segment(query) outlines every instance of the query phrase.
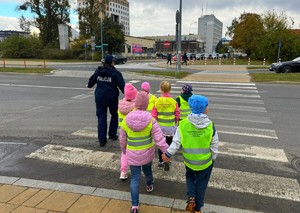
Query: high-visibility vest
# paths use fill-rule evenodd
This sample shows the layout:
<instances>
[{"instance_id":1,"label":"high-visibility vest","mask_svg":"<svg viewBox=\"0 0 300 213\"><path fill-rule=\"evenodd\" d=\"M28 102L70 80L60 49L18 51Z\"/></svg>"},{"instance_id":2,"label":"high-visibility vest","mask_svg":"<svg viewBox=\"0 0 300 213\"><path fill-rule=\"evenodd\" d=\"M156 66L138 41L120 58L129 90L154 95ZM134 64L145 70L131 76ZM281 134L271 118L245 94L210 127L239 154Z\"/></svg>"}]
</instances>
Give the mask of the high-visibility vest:
<instances>
[{"instance_id":1,"label":"high-visibility vest","mask_svg":"<svg viewBox=\"0 0 300 213\"><path fill-rule=\"evenodd\" d=\"M123 120L123 122L121 124L122 129L127 133L127 149L130 150L145 150L150 148L154 146L154 142L153 142L151 133L152 127L152 119L151 121L142 131L138 132L131 130L126 123L126 120Z\"/></svg>"},{"instance_id":2,"label":"high-visibility vest","mask_svg":"<svg viewBox=\"0 0 300 213\"><path fill-rule=\"evenodd\" d=\"M157 98L155 95L151 94L150 94L148 106L146 111L147 111L151 113L152 109L153 109L155 102L155 101Z\"/></svg>"},{"instance_id":3,"label":"high-visibility vest","mask_svg":"<svg viewBox=\"0 0 300 213\"><path fill-rule=\"evenodd\" d=\"M119 126L121 126L122 121L125 119L126 115L121 113L118 109L118 114Z\"/></svg>"},{"instance_id":4,"label":"high-visibility vest","mask_svg":"<svg viewBox=\"0 0 300 213\"><path fill-rule=\"evenodd\" d=\"M180 108L179 106L180 114L180 118L181 120L187 118L187 117L191 112L190 108L187 101L186 101L180 96L178 96L180 101Z\"/></svg>"},{"instance_id":5,"label":"high-visibility vest","mask_svg":"<svg viewBox=\"0 0 300 213\"><path fill-rule=\"evenodd\" d=\"M157 121L160 126L175 126L175 116L176 102L173 98L167 97L158 97L155 102L155 106L158 112Z\"/></svg>"},{"instance_id":6,"label":"high-visibility vest","mask_svg":"<svg viewBox=\"0 0 300 213\"><path fill-rule=\"evenodd\" d=\"M212 121L206 128L200 129L196 128L195 126L186 119L180 121L179 128L181 140L182 150L184 160L184 164L192 170L197 171L203 170L209 167L212 163L212 157L210 147L211 142L213 134L213 126Z\"/></svg>"}]
</instances>

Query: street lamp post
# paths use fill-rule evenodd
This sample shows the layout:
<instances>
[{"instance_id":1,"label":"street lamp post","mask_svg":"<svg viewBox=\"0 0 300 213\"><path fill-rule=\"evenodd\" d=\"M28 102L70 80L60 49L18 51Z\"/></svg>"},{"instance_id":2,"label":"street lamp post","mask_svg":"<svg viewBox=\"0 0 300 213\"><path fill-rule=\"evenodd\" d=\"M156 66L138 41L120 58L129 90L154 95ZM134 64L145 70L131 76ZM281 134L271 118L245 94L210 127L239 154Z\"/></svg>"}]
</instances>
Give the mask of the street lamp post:
<instances>
[{"instance_id":1,"label":"street lamp post","mask_svg":"<svg viewBox=\"0 0 300 213\"><path fill-rule=\"evenodd\" d=\"M189 27L189 36L191 33L191 28L192 24L198 23L195 21L193 23L192 21Z\"/></svg>"}]
</instances>

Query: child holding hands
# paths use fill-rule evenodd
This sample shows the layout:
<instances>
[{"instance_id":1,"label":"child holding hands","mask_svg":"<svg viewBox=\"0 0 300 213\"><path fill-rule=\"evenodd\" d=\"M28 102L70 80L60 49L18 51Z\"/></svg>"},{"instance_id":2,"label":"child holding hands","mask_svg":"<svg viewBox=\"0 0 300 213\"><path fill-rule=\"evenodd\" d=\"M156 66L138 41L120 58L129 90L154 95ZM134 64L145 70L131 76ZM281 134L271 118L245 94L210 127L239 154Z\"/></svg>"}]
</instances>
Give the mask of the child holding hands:
<instances>
[{"instance_id":1,"label":"child holding hands","mask_svg":"<svg viewBox=\"0 0 300 213\"><path fill-rule=\"evenodd\" d=\"M208 100L205 96L193 95L189 98L188 102L191 112L186 119L181 120L176 132L172 143L165 154L161 154L164 161L170 161L170 157L176 153L181 146L183 151L182 151L184 162L186 169L186 184L188 201L187 202L186 211L201 213L201 209L204 205L204 197L215 159L216 159L218 151L218 135L213 123L207 116L208 110Z\"/></svg>"}]
</instances>

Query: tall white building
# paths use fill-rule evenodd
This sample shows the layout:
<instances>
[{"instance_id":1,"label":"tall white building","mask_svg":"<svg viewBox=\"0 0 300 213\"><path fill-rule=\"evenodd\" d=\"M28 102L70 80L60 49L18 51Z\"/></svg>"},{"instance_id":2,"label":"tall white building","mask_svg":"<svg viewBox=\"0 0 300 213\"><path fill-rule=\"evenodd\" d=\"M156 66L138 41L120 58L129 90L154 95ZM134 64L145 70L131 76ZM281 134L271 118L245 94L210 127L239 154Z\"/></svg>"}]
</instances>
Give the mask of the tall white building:
<instances>
[{"instance_id":1,"label":"tall white building","mask_svg":"<svg viewBox=\"0 0 300 213\"><path fill-rule=\"evenodd\" d=\"M222 38L222 35L223 23L219 20L213 15L203 15L205 16L201 16L198 20L198 33L204 41L205 42L204 47L205 52L210 53L215 52L215 49L217 45Z\"/></svg>"},{"instance_id":2,"label":"tall white building","mask_svg":"<svg viewBox=\"0 0 300 213\"><path fill-rule=\"evenodd\" d=\"M126 0L110 0L108 5L107 14L108 16L113 18L113 20L124 25L124 31L125 35L130 35L130 19L129 6L129 2Z\"/></svg>"},{"instance_id":3,"label":"tall white building","mask_svg":"<svg viewBox=\"0 0 300 213\"><path fill-rule=\"evenodd\" d=\"M124 25L124 31L125 35L130 35L130 19L129 2L126 0L109 0L105 11L105 15L112 17L113 20ZM77 0L77 6L80 7L84 7L86 4L86 0ZM104 14L99 14L100 17L103 17ZM102 1L104 0L100 0L98 1Z\"/></svg>"}]
</instances>

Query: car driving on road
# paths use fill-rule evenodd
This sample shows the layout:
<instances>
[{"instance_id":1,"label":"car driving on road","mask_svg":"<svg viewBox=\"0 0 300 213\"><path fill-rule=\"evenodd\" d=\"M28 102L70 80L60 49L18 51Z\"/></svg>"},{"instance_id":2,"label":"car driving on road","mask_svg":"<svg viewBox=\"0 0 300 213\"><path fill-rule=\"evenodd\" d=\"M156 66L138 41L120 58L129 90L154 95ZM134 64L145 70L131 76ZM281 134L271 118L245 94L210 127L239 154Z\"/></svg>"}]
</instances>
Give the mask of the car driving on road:
<instances>
[{"instance_id":1,"label":"car driving on road","mask_svg":"<svg viewBox=\"0 0 300 213\"><path fill-rule=\"evenodd\" d=\"M275 71L277 73L287 73L296 72L300 72L300 57L298 57L290 61L280 62L276 63L272 63L269 69L271 71Z\"/></svg>"}]
</instances>

